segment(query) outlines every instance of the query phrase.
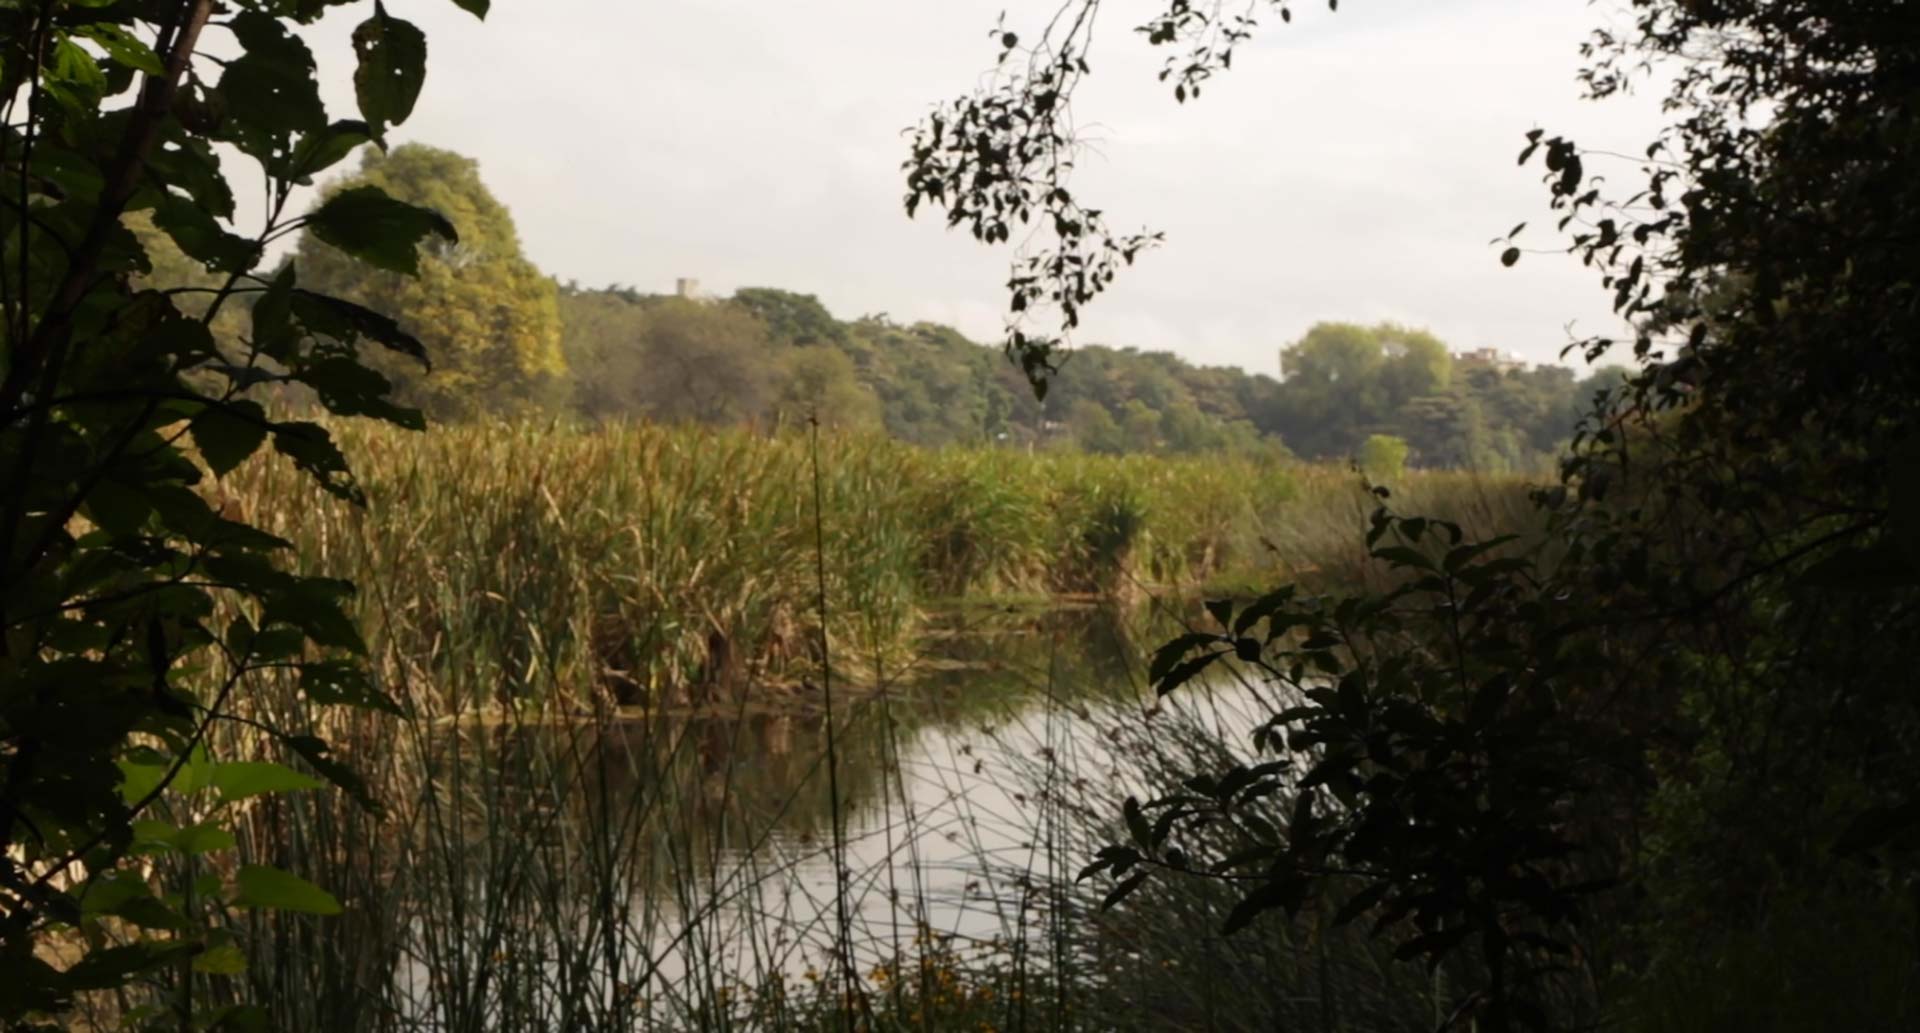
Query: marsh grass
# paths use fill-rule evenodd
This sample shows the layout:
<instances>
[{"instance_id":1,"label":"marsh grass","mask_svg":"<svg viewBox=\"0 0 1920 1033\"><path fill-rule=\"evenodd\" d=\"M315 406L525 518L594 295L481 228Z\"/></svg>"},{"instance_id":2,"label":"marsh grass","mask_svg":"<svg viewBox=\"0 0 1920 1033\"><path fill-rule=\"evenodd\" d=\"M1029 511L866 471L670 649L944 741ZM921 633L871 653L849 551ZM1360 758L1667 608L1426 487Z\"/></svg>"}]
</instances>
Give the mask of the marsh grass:
<instances>
[{"instance_id":1,"label":"marsh grass","mask_svg":"<svg viewBox=\"0 0 1920 1033\"><path fill-rule=\"evenodd\" d=\"M746 685L794 687L821 667L812 516L812 449L806 436L635 424L586 429L527 423L458 425L424 434L354 425L337 428L372 502L364 511L330 501L283 464L253 463L219 486L223 502L293 542L299 566L352 579L362 586L358 615L390 680L493 704L525 697L536 685L581 699L596 692L624 705L722 707ZM1282 578L1351 579L1363 568L1359 532L1373 501L1349 469L1265 465L1236 457L1111 457L985 449L925 450L880 438L824 435L819 443L827 634L845 678L906 662L931 608L953 598L1074 594L1122 600L1264 586ZM1410 473L1402 491L1409 504L1477 526L1510 527L1529 518L1522 484L1461 473Z\"/></svg>"},{"instance_id":2,"label":"marsh grass","mask_svg":"<svg viewBox=\"0 0 1920 1033\"><path fill-rule=\"evenodd\" d=\"M364 512L327 503L283 468L258 463L220 485L224 503L292 541L301 567L352 578L380 683L406 705L407 715L316 713L288 683L251 683L245 719L325 736L366 781L376 812L333 790L264 798L242 815L236 863L273 863L330 889L346 907L341 916L230 912L245 971L190 976L208 998L265 1006L273 1029L334 1031L1266 1029L1282 1020L1310 1029L1430 1029L1447 987L1389 962L1376 944L1304 919L1222 939L1228 888L1196 881L1160 881L1122 910L1101 912L1098 887L1074 881L1126 794L1231 752L1257 698L1226 684L1179 706L1148 707L1139 659L1187 614L1179 600L1203 589L1358 576L1369 497L1351 472L1217 460L919 450L876 439L822 437L816 457L805 438L630 425L591 431L525 424L407 433L342 428L372 503ZM1410 504L1486 529L1515 525L1528 512L1517 484L1430 473L1401 486ZM219 756L286 759L243 721L222 728ZM828 725L815 685L857 685ZM183 886L197 873L156 870L160 883Z\"/></svg>"}]
</instances>

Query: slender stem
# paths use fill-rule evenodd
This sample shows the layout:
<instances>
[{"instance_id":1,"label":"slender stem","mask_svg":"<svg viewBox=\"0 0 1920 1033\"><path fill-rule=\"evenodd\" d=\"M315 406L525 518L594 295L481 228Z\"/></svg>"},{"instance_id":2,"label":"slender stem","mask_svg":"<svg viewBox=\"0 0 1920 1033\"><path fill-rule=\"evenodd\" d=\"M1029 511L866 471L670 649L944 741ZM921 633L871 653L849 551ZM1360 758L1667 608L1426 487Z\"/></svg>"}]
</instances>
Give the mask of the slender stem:
<instances>
[{"instance_id":1,"label":"slender stem","mask_svg":"<svg viewBox=\"0 0 1920 1033\"><path fill-rule=\"evenodd\" d=\"M841 1013L843 1025L850 1030L852 1023L851 996L860 989L851 953L850 920L846 896L848 874L846 869L844 829L841 811L831 658L828 630L828 607L824 553L823 493L819 459L819 423L817 413L809 414L810 436L810 459L813 487L816 584L825 726L831 833L832 840L837 934L836 953L840 961L845 982Z\"/></svg>"}]
</instances>

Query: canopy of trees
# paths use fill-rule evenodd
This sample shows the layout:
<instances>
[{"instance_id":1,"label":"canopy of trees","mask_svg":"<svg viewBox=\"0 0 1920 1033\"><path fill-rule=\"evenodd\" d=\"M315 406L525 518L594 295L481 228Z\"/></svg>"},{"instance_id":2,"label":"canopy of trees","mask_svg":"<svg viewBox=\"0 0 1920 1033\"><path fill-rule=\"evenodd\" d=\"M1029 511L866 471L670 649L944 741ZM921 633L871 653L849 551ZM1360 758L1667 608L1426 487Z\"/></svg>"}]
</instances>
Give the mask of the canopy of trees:
<instances>
[{"instance_id":1,"label":"canopy of trees","mask_svg":"<svg viewBox=\"0 0 1920 1033\"><path fill-rule=\"evenodd\" d=\"M1413 465L1533 472L1548 469L1593 389L1621 375L1609 370L1581 381L1566 367L1508 368L1456 356L1430 333L1389 325L1320 324L1280 354L1285 381L1232 368L1198 367L1168 353L1085 345L1059 363L1044 401L999 353L932 322L901 326L881 316L839 321L814 297L771 288L744 288L728 300L698 301L618 290L566 288L559 299L574 410L592 419L625 416L708 422L791 423L817 411L829 425L872 426L917 444L1033 444L1107 452L1289 451L1304 458L1346 461L1377 433L1406 439Z\"/></svg>"},{"instance_id":2,"label":"canopy of trees","mask_svg":"<svg viewBox=\"0 0 1920 1033\"><path fill-rule=\"evenodd\" d=\"M384 153L367 147L359 172L331 185L325 197L337 199L374 186L392 197L435 210L460 227L460 241L421 246L416 277L360 265L313 233L303 234L295 260L305 282L378 311L391 313L426 345L435 368L428 374L398 361L380 366L399 385L401 397L439 416L518 410L557 400L564 371L555 286L523 256L510 214L486 189L474 160L421 144L406 144Z\"/></svg>"}]
</instances>

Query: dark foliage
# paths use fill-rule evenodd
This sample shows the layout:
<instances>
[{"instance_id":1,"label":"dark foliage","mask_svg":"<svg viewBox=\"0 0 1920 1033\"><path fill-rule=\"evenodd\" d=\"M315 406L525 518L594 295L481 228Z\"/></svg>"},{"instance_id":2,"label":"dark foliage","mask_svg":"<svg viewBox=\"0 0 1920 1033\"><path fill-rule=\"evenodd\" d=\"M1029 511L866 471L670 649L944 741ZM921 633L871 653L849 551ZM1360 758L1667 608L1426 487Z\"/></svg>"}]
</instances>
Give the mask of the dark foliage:
<instances>
[{"instance_id":1,"label":"dark foliage","mask_svg":"<svg viewBox=\"0 0 1920 1033\"><path fill-rule=\"evenodd\" d=\"M1218 664L1241 665L1279 688L1287 704L1256 732L1247 762L1123 810L1129 841L1106 849L1085 874L1110 873L1116 904L1153 871L1233 880L1245 889L1228 925L1337 901L1336 921L1366 920L1410 961L1471 956L1485 978L1463 992L1445 1028L1577 1028L1619 1020L1644 1029L1792 1028L1798 1016L1855 1028L1909 1028L1917 1018L1908 987L1919 970L1920 708L1912 668L1920 602L1917 294L1920 259L1920 19L1897 0L1633 0L1631 28L1594 34L1582 79L1598 98L1663 75L1675 124L1637 160L1598 176L1604 156L1536 130L1519 160L1539 160L1571 254L1598 270L1637 337L1583 342L1591 359L1627 349L1643 365L1584 420L1558 485L1537 495L1555 531L1542 545L1464 540L1457 528L1391 512L1385 491L1366 540L1397 586L1386 593L1312 599L1286 588L1244 606L1214 605L1215 626L1167 644L1152 665L1161 692L1178 691ZM1216 6L1175 0L1140 31L1189 55L1167 67L1182 100L1227 64L1253 24ZM963 110L1033 104L1031 78L991 84ZM1033 59L1045 68L1085 51L1051 36ZM1827 922L1829 956L1816 960L1801 942ZM1904 972L1877 985L1835 974L1847 969ZM1000 175L1051 176L1030 163L987 170ZM1081 0L1062 18L1090 20L1099 0Z\"/></svg>"}]
</instances>

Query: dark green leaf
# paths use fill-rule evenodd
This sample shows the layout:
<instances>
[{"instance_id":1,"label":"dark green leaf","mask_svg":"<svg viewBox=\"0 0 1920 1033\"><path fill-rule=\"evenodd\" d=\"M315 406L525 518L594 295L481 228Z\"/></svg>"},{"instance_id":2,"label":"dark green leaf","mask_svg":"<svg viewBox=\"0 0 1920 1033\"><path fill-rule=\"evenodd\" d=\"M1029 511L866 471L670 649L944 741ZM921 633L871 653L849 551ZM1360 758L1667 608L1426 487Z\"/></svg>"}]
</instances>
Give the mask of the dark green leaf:
<instances>
[{"instance_id":1,"label":"dark green leaf","mask_svg":"<svg viewBox=\"0 0 1920 1033\"><path fill-rule=\"evenodd\" d=\"M379 188L371 185L351 188L334 194L307 217L307 227L317 238L345 252L381 268L411 274L418 270L418 243L431 233L450 241L459 239L455 228L440 213L391 198Z\"/></svg>"},{"instance_id":2,"label":"dark green leaf","mask_svg":"<svg viewBox=\"0 0 1920 1033\"><path fill-rule=\"evenodd\" d=\"M99 44L109 58L131 69L153 75L165 75L165 69L158 57L147 44L122 26L108 22L101 22L79 27L74 33Z\"/></svg>"},{"instance_id":3,"label":"dark green leaf","mask_svg":"<svg viewBox=\"0 0 1920 1033\"><path fill-rule=\"evenodd\" d=\"M1372 556L1384 560L1397 567L1413 567L1418 569L1431 571L1436 569L1431 559L1419 551L1403 546L1389 546L1373 549Z\"/></svg>"},{"instance_id":4,"label":"dark green leaf","mask_svg":"<svg viewBox=\"0 0 1920 1033\"><path fill-rule=\"evenodd\" d=\"M256 402L242 400L224 404L212 404L195 417L189 428L196 448L216 476L224 476L257 451L268 435L268 425L264 411Z\"/></svg>"},{"instance_id":5,"label":"dark green leaf","mask_svg":"<svg viewBox=\"0 0 1920 1033\"><path fill-rule=\"evenodd\" d=\"M419 362L423 368L431 368L429 355L420 340L403 329L395 319L348 300L304 290L294 290L293 295L294 311L310 329L345 340L357 336L371 339L388 349L407 356Z\"/></svg>"},{"instance_id":6,"label":"dark green leaf","mask_svg":"<svg viewBox=\"0 0 1920 1033\"><path fill-rule=\"evenodd\" d=\"M1145 817L1137 798L1130 796L1125 801L1123 807L1123 816L1130 834L1137 846L1143 850L1151 850L1154 846L1151 828Z\"/></svg>"},{"instance_id":7,"label":"dark green leaf","mask_svg":"<svg viewBox=\"0 0 1920 1033\"><path fill-rule=\"evenodd\" d=\"M304 133L296 143L288 160L285 171L289 178L302 183L310 182L312 176L329 168L343 160L359 147L373 140L371 129L366 122L355 120L340 120L321 129Z\"/></svg>"},{"instance_id":8,"label":"dark green leaf","mask_svg":"<svg viewBox=\"0 0 1920 1033\"><path fill-rule=\"evenodd\" d=\"M1161 646L1150 660L1148 675L1150 683L1159 683L1183 659L1196 648L1217 643L1221 639L1217 635L1202 633L1188 633L1179 636Z\"/></svg>"},{"instance_id":9,"label":"dark green leaf","mask_svg":"<svg viewBox=\"0 0 1920 1033\"><path fill-rule=\"evenodd\" d=\"M225 106L226 126L222 133L236 139L247 152L265 159L290 133L322 130L327 122L319 93L313 57L303 41L286 31L279 19L261 12L243 11L235 15L229 24L243 52L226 66L217 87Z\"/></svg>"},{"instance_id":10,"label":"dark green leaf","mask_svg":"<svg viewBox=\"0 0 1920 1033\"><path fill-rule=\"evenodd\" d=\"M1102 911L1109 909L1139 888L1149 873L1143 870L1128 877L1117 884L1104 896L1099 906Z\"/></svg>"},{"instance_id":11,"label":"dark green leaf","mask_svg":"<svg viewBox=\"0 0 1920 1033\"><path fill-rule=\"evenodd\" d=\"M244 865L238 871L235 881L236 890L234 901L235 906L324 915L339 914L342 909L337 900L323 889L295 875L275 868L259 865Z\"/></svg>"},{"instance_id":12,"label":"dark green leaf","mask_svg":"<svg viewBox=\"0 0 1920 1033\"><path fill-rule=\"evenodd\" d=\"M222 762L215 765L210 782L226 802L263 794L291 792L322 787L323 782L274 762L246 761L242 762Z\"/></svg>"},{"instance_id":13,"label":"dark green leaf","mask_svg":"<svg viewBox=\"0 0 1920 1033\"><path fill-rule=\"evenodd\" d=\"M377 1L374 14L353 31L352 41L358 64L353 78L359 108L375 137L381 137L386 127L402 123L411 114L424 81L427 46L424 34L411 23L389 16Z\"/></svg>"}]
</instances>

